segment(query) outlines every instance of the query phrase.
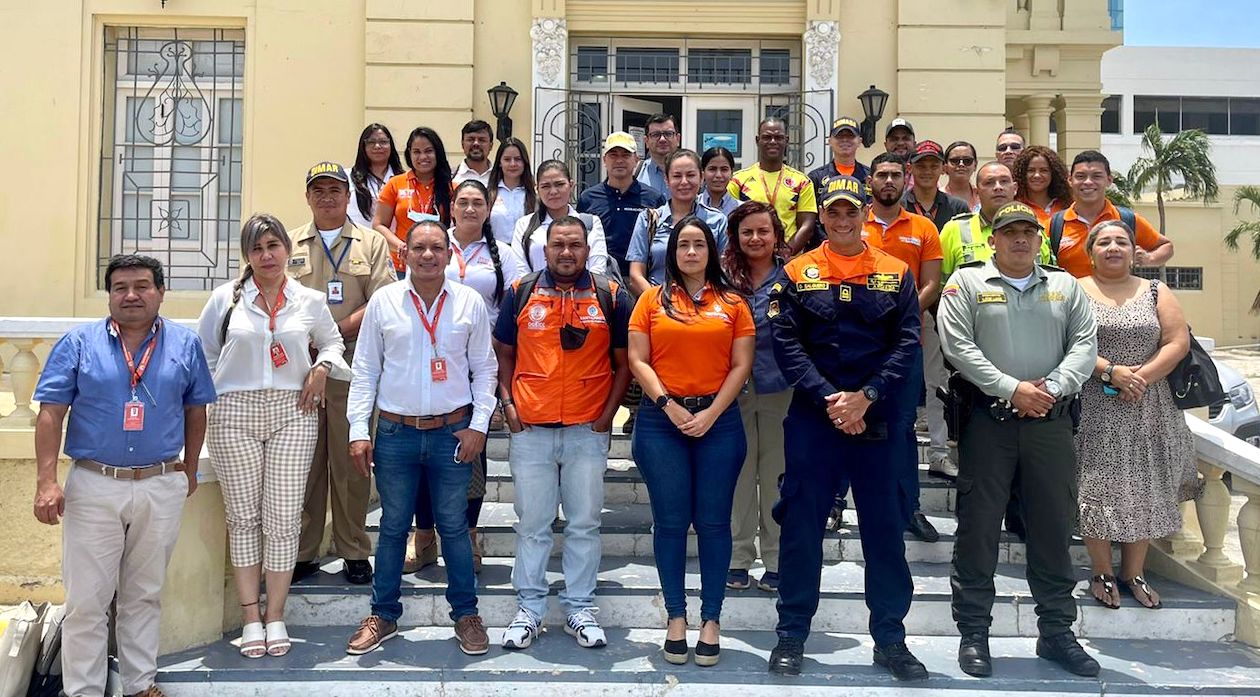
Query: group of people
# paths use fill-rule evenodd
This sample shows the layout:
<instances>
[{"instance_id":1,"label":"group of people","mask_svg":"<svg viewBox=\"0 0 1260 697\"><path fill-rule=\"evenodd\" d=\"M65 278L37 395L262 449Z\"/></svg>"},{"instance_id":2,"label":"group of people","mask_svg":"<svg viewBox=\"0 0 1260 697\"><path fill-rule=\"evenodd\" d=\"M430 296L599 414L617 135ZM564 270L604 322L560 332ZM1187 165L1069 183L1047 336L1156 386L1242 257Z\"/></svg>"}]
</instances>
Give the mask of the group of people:
<instances>
[{"instance_id":1,"label":"group of people","mask_svg":"<svg viewBox=\"0 0 1260 697\"><path fill-rule=\"evenodd\" d=\"M474 120L461 129L462 162L453 172L439 134L421 126L407 136L404 172L392 136L381 123L364 128L352 169L321 161L304 176L310 220L291 230L268 214L255 214L241 227L242 274L212 293L194 332L161 318L163 267L148 256L117 255L105 271L111 317L74 329L54 346L38 385L36 518L53 525L64 517L65 690L72 697L102 693L109 605L117 593L117 634L125 693L155 696L158 596L204 441L223 490L231 560L243 620L239 648L250 659L290 650L283 609L291 580L317 572L330 501L332 541L349 583L372 584L370 611L346 645L348 654L367 654L398 633L402 576L443 560L454 636L468 655L490 649L475 590L482 554L477 528L486 483L486 433L500 423L509 433L517 540L512 577L519 609L501 637L504 649L526 649L539 636L547 610L553 520L563 510L564 630L585 648L605 646L596 599L605 472L614 418L625 403L634 459L651 496L654 552L666 614L665 661L710 666L719 662L721 610L726 589L749 589L758 556L765 569L755 586L778 595L778 641L768 665L775 674L798 674L819 598L823 536L838 523L850 489L859 516L875 661L903 681L929 677L904 641L913 588L903 532L934 542L938 535L918 509L917 419L926 417L933 473L956 480L959 522L951 579L963 671L990 675L988 637L1001 526L1027 538L1030 585L1039 616L1038 654L1084 676L1099 670L1069 630L1076 616L1069 540L1079 531L1094 563L1089 593L1107 607L1120 607L1122 592L1155 609L1159 594L1142 576L1147 542L1179 528L1178 504L1197 493L1190 437L1163 379L1188 350L1188 331L1173 293L1132 270L1168 261L1173 245L1139 216L1106 201L1110 164L1098 151L1084 151L1066 168L1055 153L1008 130L997 137L998 160L978 166L973 145L920 140L904 118L888 124L884 153L860 164L858 121L842 116L829 133L833 159L807 175L786 164L787 125L771 116L757 127L758 162L743 168L726 149L683 150L675 117L659 113L646 121L646 161L630 133L611 132L601 148L607 179L576 195L567 165L555 159L531 168L524 143L508 137L493 154L489 124ZM685 580L688 529L696 533L701 579L699 640L688 646ZM374 568L365 523L373 473L382 508ZM75 462L63 490L56 476L66 414L65 454ZM1111 542L1123 546L1119 576L1112 569Z\"/></svg>"}]
</instances>

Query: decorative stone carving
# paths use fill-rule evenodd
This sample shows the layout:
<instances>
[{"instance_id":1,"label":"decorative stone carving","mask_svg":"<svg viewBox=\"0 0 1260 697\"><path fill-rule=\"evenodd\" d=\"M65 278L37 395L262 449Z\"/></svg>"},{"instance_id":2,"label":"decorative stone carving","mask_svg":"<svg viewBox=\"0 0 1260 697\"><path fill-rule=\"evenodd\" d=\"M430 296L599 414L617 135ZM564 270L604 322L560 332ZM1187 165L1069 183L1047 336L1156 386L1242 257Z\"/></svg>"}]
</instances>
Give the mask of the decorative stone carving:
<instances>
[{"instance_id":1,"label":"decorative stone carving","mask_svg":"<svg viewBox=\"0 0 1260 697\"><path fill-rule=\"evenodd\" d=\"M558 88L563 87L567 50L567 26L564 18L550 17L540 17L533 20L530 35L532 40L534 57L533 70L536 87Z\"/></svg>"},{"instance_id":2,"label":"decorative stone carving","mask_svg":"<svg viewBox=\"0 0 1260 697\"><path fill-rule=\"evenodd\" d=\"M816 21L810 21L804 36L804 39L809 89L823 89L831 87L835 75L839 41L840 37L837 23L830 21Z\"/></svg>"}]
</instances>

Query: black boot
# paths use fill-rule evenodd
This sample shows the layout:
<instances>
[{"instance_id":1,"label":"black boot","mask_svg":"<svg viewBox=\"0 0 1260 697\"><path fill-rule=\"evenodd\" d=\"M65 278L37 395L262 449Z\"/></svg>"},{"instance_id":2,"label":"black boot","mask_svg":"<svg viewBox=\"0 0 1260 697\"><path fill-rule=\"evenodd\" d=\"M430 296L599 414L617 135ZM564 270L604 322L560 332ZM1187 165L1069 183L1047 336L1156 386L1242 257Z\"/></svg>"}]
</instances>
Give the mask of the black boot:
<instances>
[{"instance_id":1,"label":"black boot","mask_svg":"<svg viewBox=\"0 0 1260 697\"><path fill-rule=\"evenodd\" d=\"M919 681L928 679L929 673L925 667L909 650L904 641L875 647L873 654L873 662L884 667L899 681Z\"/></svg>"},{"instance_id":2,"label":"black boot","mask_svg":"<svg viewBox=\"0 0 1260 697\"><path fill-rule=\"evenodd\" d=\"M992 673L992 666L987 633L981 632L965 634L961 639L958 654L958 662L961 669L966 674L977 677L989 677Z\"/></svg>"},{"instance_id":3,"label":"black boot","mask_svg":"<svg viewBox=\"0 0 1260 697\"><path fill-rule=\"evenodd\" d=\"M922 512L915 510L911 517L908 529L914 536L923 541L930 543L936 543L939 539L939 533Z\"/></svg>"},{"instance_id":4,"label":"black boot","mask_svg":"<svg viewBox=\"0 0 1260 697\"><path fill-rule=\"evenodd\" d=\"M777 645L770 654L768 668L769 672L781 675L789 675L794 676L800 674L803 661L803 650L804 642L799 639L788 637L780 637Z\"/></svg>"},{"instance_id":5,"label":"black boot","mask_svg":"<svg viewBox=\"0 0 1260 697\"><path fill-rule=\"evenodd\" d=\"M1039 637L1036 646L1036 654L1040 657L1055 662L1073 674L1085 677L1096 677L1100 671L1100 664L1085 652L1070 631L1050 637Z\"/></svg>"}]
</instances>

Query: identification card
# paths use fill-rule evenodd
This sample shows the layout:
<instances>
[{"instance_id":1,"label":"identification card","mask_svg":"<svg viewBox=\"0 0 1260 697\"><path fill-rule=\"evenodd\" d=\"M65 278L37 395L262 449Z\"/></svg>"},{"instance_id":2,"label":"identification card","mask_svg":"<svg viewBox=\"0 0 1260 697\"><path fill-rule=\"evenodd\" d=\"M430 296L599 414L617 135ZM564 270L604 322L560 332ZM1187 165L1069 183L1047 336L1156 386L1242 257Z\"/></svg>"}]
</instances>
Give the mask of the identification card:
<instances>
[{"instance_id":1,"label":"identification card","mask_svg":"<svg viewBox=\"0 0 1260 697\"><path fill-rule=\"evenodd\" d=\"M142 431L144 426L144 403L134 400L126 403L124 407L123 431Z\"/></svg>"},{"instance_id":2,"label":"identification card","mask_svg":"<svg viewBox=\"0 0 1260 697\"><path fill-rule=\"evenodd\" d=\"M344 302L344 292L343 282L339 280L330 280L327 285L327 300L329 304L340 304Z\"/></svg>"},{"instance_id":3,"label":"identification card","mask_svg":"<svg viewBox=\"0 0 1260 697\"><path fill-rule=\"evenodd\" d=\"M447 378L447 361L443 358L433 358L431 361L431 379L435 382L444 382Z\"/></svg>"},{"instance_id":4,"label":"identification card","mask_svg":"<svg viewBox=\"0 0 1260 697\"><path fill-rule=\"evenodd\" d=\"M288 360L287 355L283 346L279 341L274 341L270 347L270 355L274 368L280 368L287 364Z\"/></svg>"}]
</instances>

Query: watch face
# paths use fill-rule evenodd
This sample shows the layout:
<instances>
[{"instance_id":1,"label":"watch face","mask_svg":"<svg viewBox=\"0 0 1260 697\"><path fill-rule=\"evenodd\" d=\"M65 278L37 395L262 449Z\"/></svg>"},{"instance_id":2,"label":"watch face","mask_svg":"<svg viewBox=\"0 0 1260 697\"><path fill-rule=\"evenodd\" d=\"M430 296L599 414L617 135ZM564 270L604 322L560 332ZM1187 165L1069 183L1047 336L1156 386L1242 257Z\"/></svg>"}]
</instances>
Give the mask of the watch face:
<instances>
[{"instance_id":1,"label":"watch face","mask_svg":"<svg viewBox=\"0 0 1260 697\"><path fill-rule=\"evenodd\" d=\"M866 387L862 390L864 395L868 400L873 401L877 401L879 393L875 388L871 387Z\"/></svg>"}]
</instances>

